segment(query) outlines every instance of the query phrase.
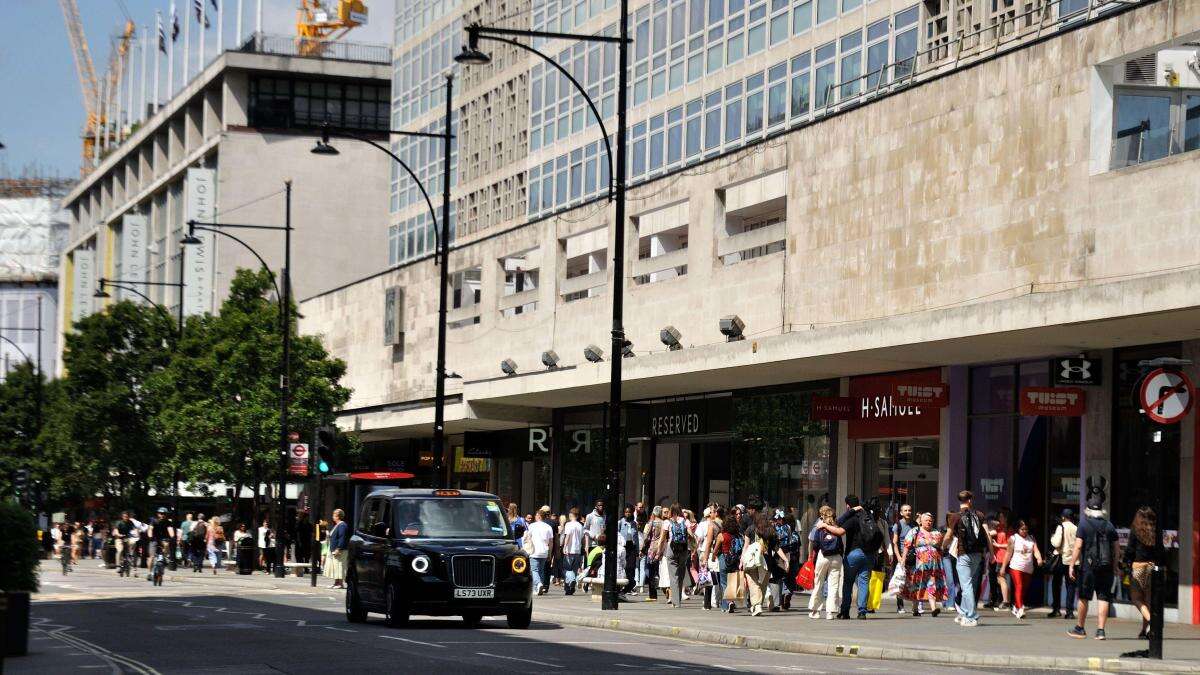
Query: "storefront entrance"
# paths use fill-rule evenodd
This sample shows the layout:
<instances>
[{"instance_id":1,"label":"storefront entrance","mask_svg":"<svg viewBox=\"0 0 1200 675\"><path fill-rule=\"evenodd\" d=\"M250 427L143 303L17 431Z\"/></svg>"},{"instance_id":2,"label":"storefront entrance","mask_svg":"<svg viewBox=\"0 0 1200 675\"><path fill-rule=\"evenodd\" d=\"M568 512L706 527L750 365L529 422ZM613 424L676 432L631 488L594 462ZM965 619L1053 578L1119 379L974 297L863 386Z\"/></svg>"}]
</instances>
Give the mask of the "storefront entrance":
<instances>
[{"instance_id":1,"label":"storefront entrance","mask_svg":"<svg viewBox=\"0 0 1200 675\"><path fill-rule=\"evenodd\" d=\"M864 497L876 496L885 508L889 505L912 504L915 513L929 512L934 515L935 522L939 522L938 501L939 441L935 438L910 440L865 442L861 444L861 454L863 465L863 483L862 493Z\"/></svg>"}]
</instances>

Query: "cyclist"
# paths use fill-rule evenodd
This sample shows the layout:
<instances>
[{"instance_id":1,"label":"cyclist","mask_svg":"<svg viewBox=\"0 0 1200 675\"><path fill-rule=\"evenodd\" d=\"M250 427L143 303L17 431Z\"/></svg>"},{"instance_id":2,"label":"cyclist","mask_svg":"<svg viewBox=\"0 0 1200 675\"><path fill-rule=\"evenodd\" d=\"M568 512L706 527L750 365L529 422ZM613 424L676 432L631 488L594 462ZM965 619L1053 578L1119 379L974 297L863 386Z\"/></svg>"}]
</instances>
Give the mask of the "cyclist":
<instances>
[{"instance_id":1,"label":"cyclist","mask_svg":"<svg viewBox=\"0 0 1200 675\"><path fill-rule=\"evenodd\" d=\"M166 560L173 559L172 545L175 540L176 532L173 521L168 515L168 509L160 506L150 524L150 546L149 559L155 560L157 552L162 552Z\"/></svg>"},{"instance_id":2,"label":"cyclist","mask_svg":"<svg viewBox=\"0 0 1200 675\"><path fill-rule=\"evenodd\" d=\"M121 518L113 528L113 533L116 541L119 575L126 575L133 574L134 562L141 524L134 520L129 511L121 513Z\"/></svg>"}]
</instances>

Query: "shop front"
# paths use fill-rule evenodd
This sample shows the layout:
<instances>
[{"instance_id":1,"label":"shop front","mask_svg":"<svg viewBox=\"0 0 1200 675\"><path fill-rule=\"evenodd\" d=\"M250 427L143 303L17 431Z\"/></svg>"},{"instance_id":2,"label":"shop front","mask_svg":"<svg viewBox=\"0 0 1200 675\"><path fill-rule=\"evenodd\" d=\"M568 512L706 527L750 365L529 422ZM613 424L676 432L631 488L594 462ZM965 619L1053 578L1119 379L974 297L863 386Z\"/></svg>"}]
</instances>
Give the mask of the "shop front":
<instances>
[{"instance_id":1,"label":"shop front","mask_svg":"<svg viewBox=\"0 0 1200 675\"><path fill-rule=\"evenodd\" d=\"M497 494L505 504L516 503L523 514L531 512L550 501L551 449L550 427L528 427L508 430L484 432L465 432L461 444L453 447L453 486L460 489L478 490Z\"/></svg>"}]
</instances>

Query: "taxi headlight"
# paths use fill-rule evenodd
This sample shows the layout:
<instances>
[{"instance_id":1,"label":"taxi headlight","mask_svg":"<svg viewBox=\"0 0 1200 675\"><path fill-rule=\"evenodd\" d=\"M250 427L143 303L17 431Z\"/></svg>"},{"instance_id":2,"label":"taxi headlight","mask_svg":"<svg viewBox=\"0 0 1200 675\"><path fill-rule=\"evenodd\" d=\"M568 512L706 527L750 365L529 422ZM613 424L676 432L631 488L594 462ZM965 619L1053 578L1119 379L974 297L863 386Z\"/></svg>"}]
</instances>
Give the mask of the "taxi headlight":
<instances>
[{"instance_id":1,"label":"taxi headlight","mask_svg":"<svg viewBox=\"0 0 1200 675\"><path fill-rule=\"evenodd\" d=\"M519 556L512 558L511 565L511 571L516 574L524 574L528 568L528 563L526 558Z\"/></svg>"},{"instance_id":2,"label":"taxi headlight","mask_svg":"<svg viewBox=\"0 0 1200 675\"><path fill-rule=\"evenodd\" d=\"M414 557L411 563L411 567L413 571L422 574L428 571L430 564L430 560L428 556L424 555L419 555Z\"/></svg>"}]
</instances>

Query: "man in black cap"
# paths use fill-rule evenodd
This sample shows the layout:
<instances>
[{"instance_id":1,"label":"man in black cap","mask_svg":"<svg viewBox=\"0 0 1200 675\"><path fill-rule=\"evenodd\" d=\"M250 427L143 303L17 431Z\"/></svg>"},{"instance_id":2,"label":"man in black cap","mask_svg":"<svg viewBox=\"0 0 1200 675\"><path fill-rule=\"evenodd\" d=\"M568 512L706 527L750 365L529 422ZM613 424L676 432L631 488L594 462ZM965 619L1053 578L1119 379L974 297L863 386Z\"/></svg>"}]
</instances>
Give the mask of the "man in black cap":
<instances>
[{"instance_id":1,"label":"man in black cap","mask_svg":"<svg viewBox=\"0 0 1200 675\"><path fill-rule=\"evenodd\" d=\"M1062 615L1060 610L1064 605L1062 595L1063 587L1065 584L1065 618L1069 619L1074 618L1075 584L1068 574L1068 565L1073 553L1077 530L1074 520L1074 510L1065 507L1060 514L1060 521L1053 534L1050 541L1052 549L1052 611L1047 617L1054 618Z\"/></svg>"},{"instance_id":2,"label":"man in black cap","mask_svg":"<svg viewBox=\"0 0 1200 675\"><path fill-rule=\"evenodd\" d=\"M1102 477L1100 486L1094 486L1090 477L1087 482L1088 486L1088 498L1083 520L1077 529L1077 534L1069 569L1070 578L1078 583L1078 622L1068 633L1072 638L1082 639L1087 637L1085 627L1089 601L1093 594L1099 599L1097 618L1098 624L1095 639L1106 640L1105 626L1116 580L1120 578L1118 540L1116 529L1108 519L1103 508L1106 497L1104 490L1106 481Z\"/></svg>"}]
</instances>

